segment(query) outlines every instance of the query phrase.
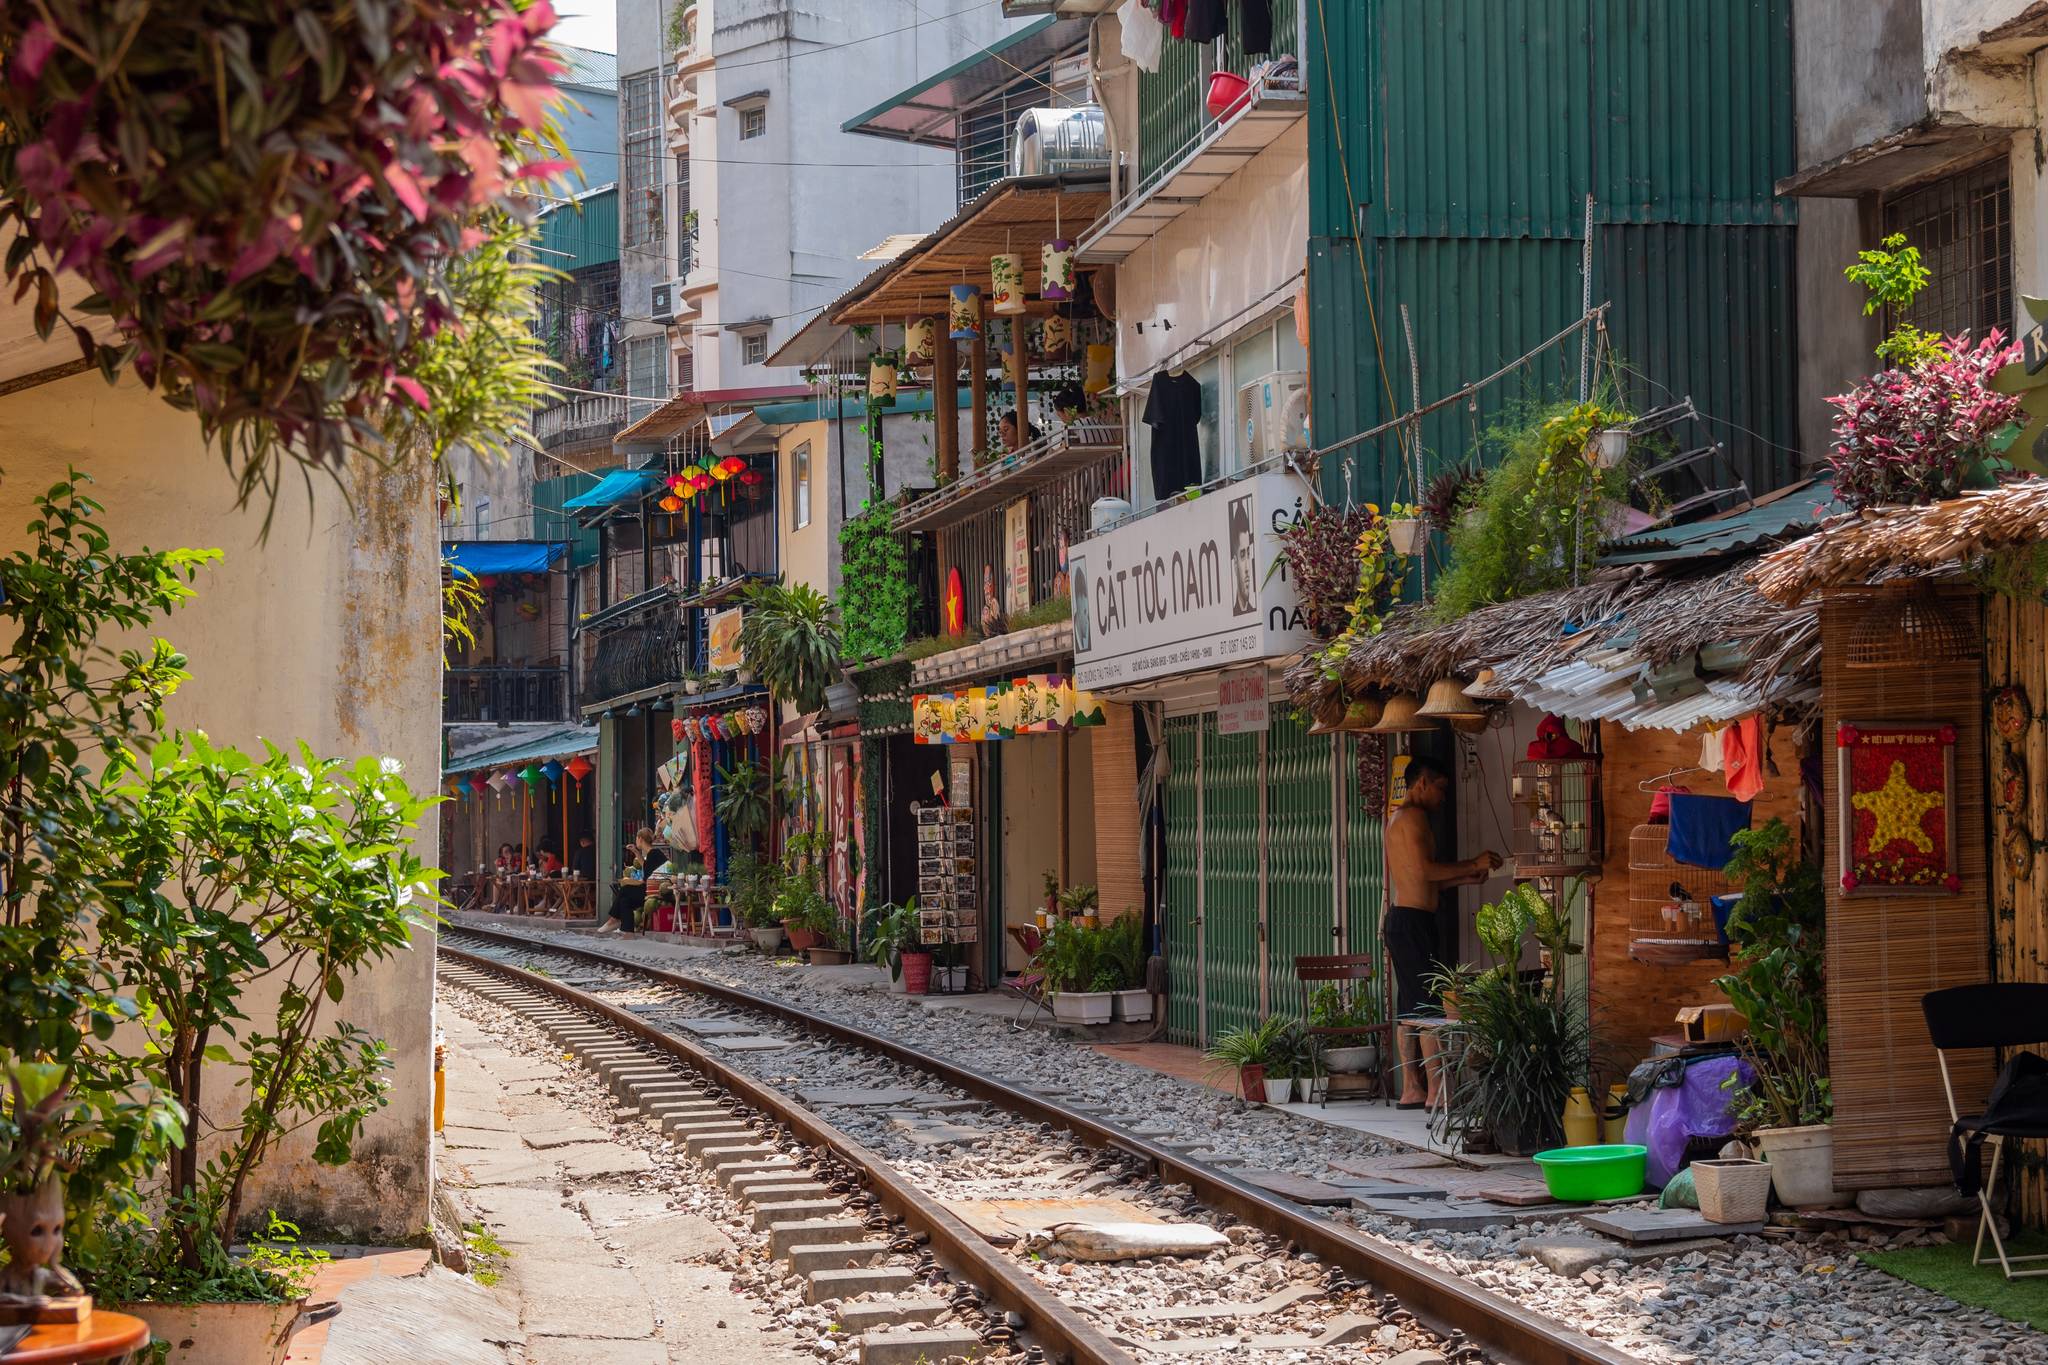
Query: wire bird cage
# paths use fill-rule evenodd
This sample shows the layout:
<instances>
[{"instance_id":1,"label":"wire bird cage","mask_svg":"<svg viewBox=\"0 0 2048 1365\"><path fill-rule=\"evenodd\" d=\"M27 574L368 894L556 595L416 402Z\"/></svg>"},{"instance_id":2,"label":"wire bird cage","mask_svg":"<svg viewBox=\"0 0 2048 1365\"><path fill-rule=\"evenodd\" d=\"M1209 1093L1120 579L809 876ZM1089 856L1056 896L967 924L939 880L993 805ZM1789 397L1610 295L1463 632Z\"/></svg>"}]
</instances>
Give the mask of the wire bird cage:
<instances>
[{"instance_id":1,"label":"wire bird cage","mask_svg":"<svg viewBox=\"0 0 2048 1365\"><path fill-rule=\"evenodd\" d=\"M1670 827L1664 824L1641 824L1631 829L1629 867L1630 957L1641 962L1666 965L1728 957L1727 948L1718 929L1711 899L1741 889L1718 871L1677 862L1667 851Z\"/></svg>"},{"instance_id":2,"label":"wire bird cage","mask_svg":"<svg viewBox=\"0 0 2048 1365\"><path fill-rule=\"evenodd\" d=\"M1940 665L1974 660L1982 653L1981 633L1973 634L1967 614L1947 610L1927 583L1917 582L1891 585L1876 594L1851 628L1843 660L1844 666L1854 668Z\"/></svg>"},{"instance_id":3,"label":"wire bird cage","mask_svg":"<svg viewBox=\"0 0 2048 1365\"><path fill-rule=\"evenodd\" d=\"M1597 875L1604 855L1604 821L1598 756L1588 755L1572 759L1518 761L1514 766L1511 781L1511 847L1517 876L1524 879Z\"/></svg>"}]
</instances>

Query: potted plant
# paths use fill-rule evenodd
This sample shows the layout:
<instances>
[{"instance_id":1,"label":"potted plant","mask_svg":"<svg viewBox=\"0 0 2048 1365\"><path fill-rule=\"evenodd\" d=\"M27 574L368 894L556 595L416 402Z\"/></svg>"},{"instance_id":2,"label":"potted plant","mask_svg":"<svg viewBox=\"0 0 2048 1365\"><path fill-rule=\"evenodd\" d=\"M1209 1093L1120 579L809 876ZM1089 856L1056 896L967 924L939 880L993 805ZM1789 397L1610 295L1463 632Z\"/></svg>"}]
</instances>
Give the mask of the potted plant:
<instances>
[{"instance_id":1,"label":"potted plant","mask_svg":"<svg viewBox=\"0 0 2048 1365\"><path fill-rule=\"evenodd\" d=\"M1398 503L1393 505L1388 523L1388 539L1390 547L1397 556L1412 557L1421 554L1427 545L1431 527L1418 506Z\"/></svg>"},{"instance_id":2,"label":"potted plant","mask_svg":"<svg viewBox=\"0 0 2048 1365\"><path fill-rule=\"evenodd\" d=\"M1310 1049L1307 1037L1297 1025L1289 1020L1274 1046L1273 1059L1266 1065L1264 1082L1265 1100L1269 1105L1291 1104L1295 1099L1296 1079L1308 1070ZM1302 1088L1304 1100L1309 1087L1304 1081Z\"/></svg>"},{"instance_id":3,"label":"potted plant","mask_svg":"<svg viewBox=\"0 0 2048 1365\"><path fill-rule=\"evenodd\" d=\"M1057 874L1048 868L1042 875L1044 902L1042 910L1037 913L1037 928L1044 929L1054 920L1058 918L1060 905L1059 896L1060 891Z\"/></svg>"},{"instance_id":4,"label":"potted plant","mask_svg":"<svg viewBox=\"0 0 2048 1365\"><path fill-rule=\"evenodd\" d=\"M1097 887L1091 885L1079 885L1060 892L1058 898L1060 907L1067 916L1078 919L1091 929L1099 925L1099 903Z\"/></svg>"},{"instance_id":5,"label":"potted plant","mask_svg":"<svg viewBox=\"0 0 2048 1365\"><path fill-rule=\"evenodd\" d=\"M1114 1019L1125 1022L1147 1022L1153 1017L1153 1001L1151 992L1145 988L1145 941L1142 915L1133 908L1127 908L1123 914L1110 921L1102 930L1105 957L1114 970L1116 985L1112 987Z\"/></svg>"},{"instance_id":6,"label":"potted plant","mask_svg":"<svg viewBox=\"0 0 2048 1365\"><path fill-rule=\"evenodd\" d=\"M719 770L717 787L713 805L714 814L732 836L743 840L750 839L766 830L771 820L771 803L769 774L763 765L747 758Z\"/></svg>"},{"instance_id":7,"label":"potted plant","mask_svg":"<svg viewBox=\"0 0 2048 1365\"><path fill-rule=\"evenodd\" d=\"M1335 983L1326 983L1312 991L1309 1001L1309 1022L1312 1028L1347 1029L1366 1028L1378 1022L1378 1012L1370 996L1361 989L1348 994ZM1379 1063L1379 1049L1376 1043L1366 1043L1316 1049L1321 1066L1333 1074L1362 1074L1374 1071Z\"/></svg>"},{"instance_id":8,"label":"potted plant","mask_svg":"<svg viewBox=\"0 0 2048 1365\"><path fill-rule=\"evenodd\" d=\"M762 859L751 850L743 849L733 857L729 871L728 894L734 913L747 928L750 936L764 954L772 955L780 948L784 935L780 908L777 903L781 889L782 875L779 866L771 860Z\"/></svg>"},{"instance_id":9,"label":"potted plant","mask_svg":"<svg viewBox=\"0 0 2048 1365\"><path fill-rule=\"evenodd\" d=\"M837 615L828 597L805 584L756 583L747 588L739 643L744 661L740 682L751 682L757 674L773 697L793 704L800 713L816 712L824 706L826 688L840 680L843 671L840 629Z\"/></svg>"},{"instance_id":10,"label":"potted plant","mask_svg":"<svg viewBox=\"0 0 2048 1365\"><path fill-rule=\"evenodd\" d=\"M126 1307L190 1353L173 1360L280 1359L304 1295L260 1264L227 1252L245 1227L250 1176L286 1135L313 1128L315 1162L345 1165L366 1119L388 1102L390 1064L383 1041L331 1014L359 970L411 947L416 910L430 903L436 875L411 849L412 831L434 802L411 793L390 759L335 760L269 746L260 758L189 733L158 745L143 768L113 775L136 817L117 837L120 875L130 890L99 920L99 956L153 1006L142 1022L154 1034L151 1065L186 1115L182 1145L165 1174L165 1201L152 1222L129 1225L118 1253L95 1249L101 1284L120 1284ZM260 1026L247 1023L243 996L260 981L279 1001ZM201 1112L207 1082L246 1094L238 1110ZM274 1357L225 1353L222 1342L253 1336L276 1342Z\"/></svg>"},{"instance_id":11,"label":"potted plant","mask_svg":"<svg viewBox=\"0 0 2048 1365\"><path fill-rule=\"evenodd\" d=\"M1456 989L1466 1038L1466 1057L1451 1090L1450 1113L1453 1128L1468 1134L1488 1133L1502 1151L1525 1156L1563 1144L1562 1113L1573 1086L1586 1086L1596 1051L1585 1002L1567 996L1557 972L1537 980L1519 970L1526 940L1533 938L1555 963L1584 949L1570 940L1568 919L1531 886L1523 883L1477 913L1474 927L1495 964L1463 981Z\"/></svg>"},{"instance_id":12,"label":"potted plant","mask_svg":"<svg viewBox=\"0 0 2048 1365\"><path fill-rule=\"evenodd\" d=\"M1109 1023L1113 1016L1114 968L1104 977L1105 960L1102 930L1072 917L1048 928L1042 953L1047 985L1052 992L1054 1020L1064 1024L1089 1025Z\"/></svg>"},{"instance_id":13,"label":"potted plant","mask_svg":"<svg viewBox=\"0 0 2048 1365\"><path fill-rule=\"evenodd\" d=\"M1825 973L1825 897L1820 870L1802 856L1795 836L1781 819L1733 836L1735 855L1723 874L1742 885L1742 895L1727 919L1733 969L1715 982L1745 1019L1749 1030L1737 1045L1749 1072L1744 1088L1740 1071L1730 1078L1731 1089L1741 1089L1733 1107L1739 1123L1750 1132L1771 1168L1772 1184L1780 1202L1792 1207L1837 1205L1846 1201L1833 1187Z\"/></svg>"},{"instance_id":14,"label":"potted plant","mask_svg":"<svg viewBox=\"0 0 2048 1365\"><path fill-rule=\"evenodd\" d=\"M1251 1025L1229 1030L1218 1036L1203 1056L1215 1065L1235 1072L1241 1097L1250 1102L1257 1102L1263 1099L1266 1069L1280 1054L1288 1024L1283 1017L1274 1015Z\"/></svg>"},{"instance_id":15,"label":"potted plant","mask_svg":"<svg viewBox=\"0 0 2048 1365\"><path fill-rule=\"evenodd\" d=\"M875 965L889 969L892 993L905 993L904 954L918 951L918 933L919 921L915 897L905 904L885 904L872 911L865 940L867 959ZM928 982L929 958L926 954L926 969Z\"/></svg>"}]
</instances>

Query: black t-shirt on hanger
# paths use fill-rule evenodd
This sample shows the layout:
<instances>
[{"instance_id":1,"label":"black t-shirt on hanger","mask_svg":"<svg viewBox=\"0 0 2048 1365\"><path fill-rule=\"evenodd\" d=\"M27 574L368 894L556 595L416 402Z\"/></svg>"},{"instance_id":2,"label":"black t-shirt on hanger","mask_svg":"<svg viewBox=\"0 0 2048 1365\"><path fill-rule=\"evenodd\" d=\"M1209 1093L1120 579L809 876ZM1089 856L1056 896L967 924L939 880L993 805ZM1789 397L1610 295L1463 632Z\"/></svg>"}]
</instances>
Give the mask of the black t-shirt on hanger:
<instances>
[{"instance_id":1,"label":"black t-shirt on hanger","mask_svg":"<svg viewBox=\"0 0 2048 1365\"><path fill-rule=\"evenodd\" d=\"M1227 26L1225 0L1189 0L1187 15L1182 35L1188 42L1208 42L1222 36Z\"/></svg>"},{"instance_id":2,"label":"black t-shirt on hanger","mask_svg":"<svg viewBox=\"0 0 2048 1365\"><path fill-rule=\"evenodd\" d=\"M1150 453L1154 499L1164 499L1203 482L1198 430L1202 406L1201 384L1191 376L1162 370L1154 377L1142 419L1152 430Z\"/></svg>"},{"instance_id":3,"label":"black t-shirt on hanger","mask_svg":"<svg viewBox=\"0 0 2048 1365\"><path fill-rule=\"evenodd\" d=\"M1248 55L1269 55L1272 50L1272 33L1273 25L1271 0L1238 0L1239 24L1243 51Z\"/></svg>"}]
</instances>

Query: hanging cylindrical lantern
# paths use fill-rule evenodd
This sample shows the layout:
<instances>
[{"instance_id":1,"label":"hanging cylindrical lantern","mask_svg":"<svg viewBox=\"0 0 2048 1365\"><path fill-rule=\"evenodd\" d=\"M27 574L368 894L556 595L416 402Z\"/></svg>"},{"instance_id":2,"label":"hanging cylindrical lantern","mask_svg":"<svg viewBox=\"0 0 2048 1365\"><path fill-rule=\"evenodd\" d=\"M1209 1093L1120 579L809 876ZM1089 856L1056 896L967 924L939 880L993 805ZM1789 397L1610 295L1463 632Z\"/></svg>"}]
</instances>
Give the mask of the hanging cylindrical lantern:
<instances>
[{"instance_id":1,"label":"hanging cylindrical lantern","mask_svg":"<svg viewBox=\"0 0 2048 1365\"><path fill-rule=\"evenodd\" d=\"M992 311L998 315L1013 316L1026 313L1026 300L1024 284L1024 263L1022 255L1017 253L1001 253L991 257L990 265L992 296Z\"/></svg>"},{"instance_id":2,"label":"hanging cylindrical lantern","mask_svg":"<svg viewBox=\"0 0 2048 1365\"><path fill-rule=\"evenodd\" d=\"M1048 301L1066 301L1072 299L1075 282L1074 244L1070 239L1058 238L1044 243L1042 250L1042 271L1041 298Z\"/></svg>"},{"instance_id":3,"label":"hanging cylindrical lantern","mask_svg":"<svg viewBox=\"0 0 2048 1365\"><path fill-rule=\"evenodd\" d=\"M884 407L893 406L896 400L898 388L898 369L894 352L878 351L871 356L868 383L868 396L871 402Z\"/></svg>"},{"instance_id":4,"label":"hanging cylindrical lantern","mask_svg":"<svg viewBox=\"0 0 2048 1365\"><path fill-rule=\"evenodd\" d=\"M912 365L930 362L935 357L936 319L929 317L921 317L906 323L904 352L906 363Z\"/></svg>"},{"instance_id":5,"label":"hanging cylindrical lantern","mask_svg":"<svg viewBox=\"0 0 2048 1365\"><path fill-rule=\"evenodd\" d=\"M1005 383L1011 390L1020 394L1024 391L1029 365L1028 358L1024 352L1024 338L1014 333L1011 344L1001 352Z\"/></svg>"},{"instance_id":6,"label":"hanging cylindrical lantern","mask_svg":"<svg viewBox=\"0 0 2048 1365\"><path fill-rule=\"evenodd\" d=\"M981 293L978 286L971 284L955 284L950 288L949 333L952 340L973 342L981 336Z\"/></svg>"},{"instance_id":7,"label":"hanging cylindrical lantern","mask_svg":"<svg viewBox=\"0 0 2048 1365\"><path fill-rule=\"evenodd\" d=\"M1113 384L1115 349L1113 345L1096 343L1087 347L1086 377L1083 387L1085 393L1091 396L1106 392Z\"/></svg>"},{"instance_id":8,"label":"hanging cylindrical lantern","mask_svg":"<svg viewBox=\"0 0 2048 1365\"><path fill-rule=\"evenodd\" d=\"M1042 332L1044 357L1048 360L1063 359L1071 343L1072 333L1070 320L1061 315L1055 314L1045 318Z\"/></svg>"}]
</instances>

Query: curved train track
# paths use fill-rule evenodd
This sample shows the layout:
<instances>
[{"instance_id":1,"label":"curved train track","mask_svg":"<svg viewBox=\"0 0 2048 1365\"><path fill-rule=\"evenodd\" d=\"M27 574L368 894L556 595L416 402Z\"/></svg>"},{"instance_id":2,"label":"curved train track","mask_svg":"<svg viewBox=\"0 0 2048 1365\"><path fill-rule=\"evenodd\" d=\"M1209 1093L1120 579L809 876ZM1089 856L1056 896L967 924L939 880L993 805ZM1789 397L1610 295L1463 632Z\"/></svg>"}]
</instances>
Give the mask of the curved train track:
<instances>
[{"instance_id":1,"label":"curved train track","mask_svg":"<svg viewBox=\"0 0 2048 1365\"><path fill-rule=\"evenodd\" d=\"M902 1225L890 1248L917 1257L916 1275L946 1291L984 1347L1084 1365L1132 1365L1152 1348L1197 1360L1203 1348L1245 1353L1290 1351L1311 1362L1397 1357L1405 1350L1433 1351L1452 1365L1631 1365L1635 1358L1207 1165L1048 1096L764 996L649 966L599 950L492 929L450 926L440 944L445 982L485 993L544 1026L570 1051L603 1068L623 1098L681 1067L732 1120L805 1152L818 1180L848 1199L874 1230ZM1136 1340L1100 1309L1103 1288L1115 1294L1114 1266L1093 1266L1073 1284L993 1244L951 1210L963 1186L932 1178L932 1163L915 1159L916 1175L796 1099L795 1086L757 1053L726 1053L662 1017L686 1001L691 1010L810 1036L843 1054L858 1054L869 1073L939 1081L962 1097L946 1102L949 1117L1011 1125L1010 1142L1045 1145L1049 1128L1093 1153L1091 1191L1154 1209L1197 1214L1226 1233L1236 1226L1278 1241L1297 1283L1313 1276L1320 1334L1286 1341L1239 1337L1205 1343L1199 1331L1169 1331L1165 1344ZM694 1102L664 1123L708 1117ZM1196 1314L1167 1319L1199 1330ZM1258 1258L1272 1284L1271 1255Z\"/></svg>"}]
</instances>

